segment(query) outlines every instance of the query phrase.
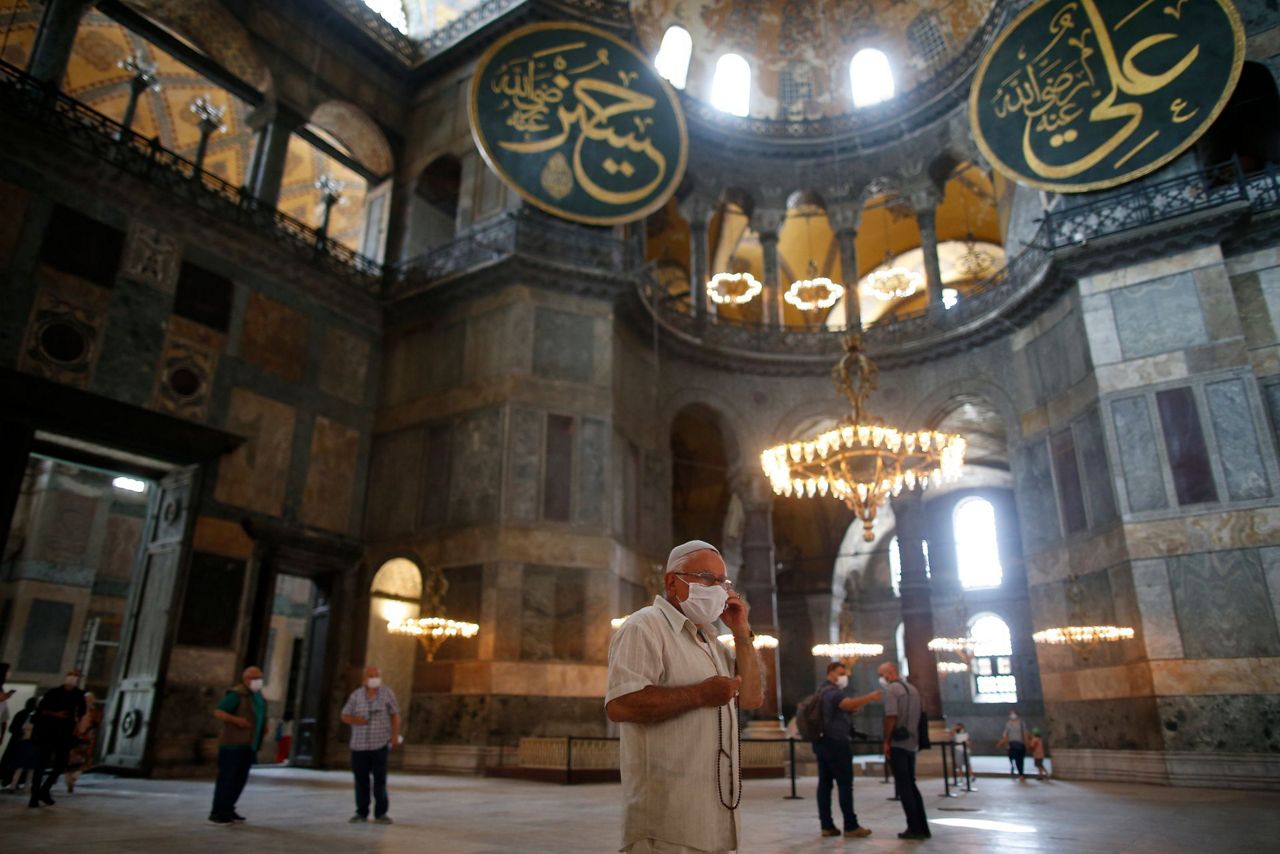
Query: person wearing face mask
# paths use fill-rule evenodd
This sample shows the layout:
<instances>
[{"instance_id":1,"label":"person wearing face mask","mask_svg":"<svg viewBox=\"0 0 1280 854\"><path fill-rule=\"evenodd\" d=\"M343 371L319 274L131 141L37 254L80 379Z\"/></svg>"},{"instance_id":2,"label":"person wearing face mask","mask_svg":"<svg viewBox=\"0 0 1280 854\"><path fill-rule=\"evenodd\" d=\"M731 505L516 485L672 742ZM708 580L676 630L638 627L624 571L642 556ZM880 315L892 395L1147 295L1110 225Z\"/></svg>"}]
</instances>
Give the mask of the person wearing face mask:
<instances>
[{"instance_id":1,"label":"person wearing face mask","mask_svg":"<svg viewBox=\"0 0 1280 854\"><path fill-rule=\"evenodd\" d=\"M69 753L73 745L75 727L86 711L85 692L78 687L80 672L73 669L65 675L62 684L46 692L38 704L34 718L33 740L36 754L29 808L55 804L50 792L53 785L66 768ZM46 777L45 768L49 769Z\"/></svg>"},{"instance_id":2,"label":"person wearing face mask","mask_svg":"<svg viewBox=\"0 0 1280 854\"><path fill-rule=\"evenodd\" d=\"M622 850L634 854L656 852L718 852L736 850L743 844L737 811L741 798L741 770L737 711L758 709L764 702L763 670L753 644L747 603L733 590L717 548L697 539L673 548L666 565L663 594L627 618L611 640L605 707L608 718L619 725L623 807ZM733 635L733 647L717 642L716 621L721 621Z\"/></svg>"},{"instance_id":3,"label":"person wearing face mask","mask_svg":"<svg viewBox=\"0 0 1280 854\"><path fill-rule=\"evenodd\" d=\"M1008 756L1010 760L1010 772L1013 777L1016 767L1016 774L1020 780L1025 781L1024 764L1027 751L1027 729L1016 711L1012 709L1009 713L1009 718L1003 729L1001 738L997 744L997 748L1007 746Z\"/></svg>"},{"instance_id":4,"label":"person wearing face mask","mask_svg":"<svg viewBox=\"0 0 1280 854\"><path fill-rule=\"evenodd\" d=\"M257 666L249 666L242 672L242 681L228 690L213 714L222 724L218 755L218 770L209 822L222 827L246 820L236 812L235 807L246 783L257 752L260 746L266 723L266 702L262 696L263 674Z\"/></svg>"},{"instance_id":5,"label":"person wearing face mask","mask_svg":"<svg viewBox=\"0 0 1280 854\"><path fill-rule=\"evenodd\" d=\"M382 685L379 668L369 665L364 672L364 684L350 694L341 712L341 721L351 726L350 748L352 769L355 780L356 813L349 819L350 823L363 823L368 820L370 801L370 779L372 776L374 803L374 823L391 824L392 820L388 814L389 804L386 785L388 752L400 744L401 715L394 693L389 687Z\"/></svg>"},{"instance_id":6,"label":"person wearing face mask","mask_svg":"<svg viewBox=\"0 0 1280 854\"><path fill-rule=\"evenodd\" d=\"M831 810L831 796L833 784L838 788L838 799L843 819L843 836L847 838L861 838L871 835L870 829L859 825L853 805L852 743L852 728L849 714L881 698L881 691L875 691L859 697L848 697L843 694L849 683L848 666L838 661L828 663L826 680L818 689L823 717L822 738L812 743L818 762L817 802L822 836L827 837L842 835L834 823Z\"/></svg>"},{"instance_id":7,"label":"person wearing face mask","mask_svg":"<svg viewBox=\"0 0 1280 854\"><path fill-rule=\"evenodd\" d=\"M907 822L907 830L898 834L900 839L923 840L931 837L923 799L918 789L915 776L922 706L919 691L900 675L897 665L892 662L884 662L877 668L883 695L884 709L883 741L884 754L892 770L896 794L902 806Z\"/></svg>"}]
</instances>

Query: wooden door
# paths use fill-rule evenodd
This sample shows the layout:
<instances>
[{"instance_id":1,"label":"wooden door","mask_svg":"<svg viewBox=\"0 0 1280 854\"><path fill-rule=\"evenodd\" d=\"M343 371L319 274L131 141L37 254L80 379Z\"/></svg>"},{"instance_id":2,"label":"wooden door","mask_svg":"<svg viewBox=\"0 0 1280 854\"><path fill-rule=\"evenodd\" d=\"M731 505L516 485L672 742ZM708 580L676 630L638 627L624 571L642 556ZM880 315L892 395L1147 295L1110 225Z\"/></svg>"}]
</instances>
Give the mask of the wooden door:
<instances>
[{"instance_id":1,"label":"wooden door","mask_svg":"<svg viewBox=\"0 0 1280 854\"><path fill-rule=\"evenodd\" d=\"M102 765L123 770L148 771L163 681L180 603L195 514L192 505L198 485L198 467L194 466L175 471L161 480L147 526L146 545L135 568L122 633L114 681L117 687L107 719L107 736Z\"/></svg>"}]
</instances>

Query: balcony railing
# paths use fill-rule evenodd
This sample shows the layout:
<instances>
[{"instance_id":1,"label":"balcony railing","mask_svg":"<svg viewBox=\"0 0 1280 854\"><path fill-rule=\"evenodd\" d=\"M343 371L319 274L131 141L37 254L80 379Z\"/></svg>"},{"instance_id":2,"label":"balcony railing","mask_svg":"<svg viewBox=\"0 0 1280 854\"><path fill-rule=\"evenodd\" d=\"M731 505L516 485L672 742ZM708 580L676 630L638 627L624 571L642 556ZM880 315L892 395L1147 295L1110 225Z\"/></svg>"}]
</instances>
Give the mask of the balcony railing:
<instances>
[{"instance_id":1,"label":"balcony railing","mask_svg":"<svg viewBox=\"0 0 1280 854\"><path fill-rule=\"evenodd\" d=\"M64 93L36 81L14 66L0 61L0 105L12 133L12 121L15 115L56 135L60 140L219 218L268 237L300 257L370 294L380 293L383 274L382 265L325 236L304 223L262 202L242 187L235 186L160 145Z\"/></svg>"}]
</instances>

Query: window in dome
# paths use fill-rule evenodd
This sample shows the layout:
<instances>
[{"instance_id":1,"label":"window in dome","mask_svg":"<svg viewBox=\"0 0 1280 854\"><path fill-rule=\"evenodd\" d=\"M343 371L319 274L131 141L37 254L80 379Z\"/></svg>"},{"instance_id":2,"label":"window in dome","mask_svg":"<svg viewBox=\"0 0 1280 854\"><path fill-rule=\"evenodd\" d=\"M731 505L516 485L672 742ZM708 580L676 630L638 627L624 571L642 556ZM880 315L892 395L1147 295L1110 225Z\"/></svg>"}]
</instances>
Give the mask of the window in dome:
<instances>
[{"instance_id":1,"label":"window in dome","mask_svg":"<svg viewBox=\"0 0 1280 854\"><path fill-rule=\"evenodd\" d=\"M404 3L399 0L364 0L366 6L375 12L399 31L404 34L408 34L408 24L405 12Z\"/></svg>"},{"instance_id":2,"label":"window in dome","mask_svg":"<svg viewBox=\"0 0 1280 854\"><path fill-rule=\"evenodd\" d=\"M934 11L926 11L917 16L907 27L906 36L912 57L918 63L920 68L929 69L941 64L948 54L947 42L937 15Z\"/></svg>"},{"instance_id":3,"label":"window in dome","mask_svg":"<svg viewBox=\"0 0 1280 854\"><path fill-rule=\"evenodd\" d=\"M850 61L850 77L853 102L855 107L866 107L892 98L894 94L894 80L887 56L881 51L874 49L862 49Z\"/></svg>"},{"instance_id":4,"label":"window in dome","mask_svg":"<svg viewBox=\"0 0 1280 854\"><path fill-rule=\"evenodd\" d=\"M975 497L963 500L956 507L953 514L953 530L955 535L959 580L964 588L982 588L999 586L1002 582L1002 567L1000 562L994 508L990 501Z\"/></svg>"},{"instance_id":5,"label":"window in dome","mask_svg":"<svg viewBox=\"0 0 1280 854\"><path fill-rule=\"evenodd\" d=\"M747 61L742 56L730 53L721 56L717 62L712 82L711 103L716 108L733 115L745 117L749 113L751 70Z\"/></svg>"},{"instance_id":6,"label":"window in dome","mask_svg":"<svg viewBox=\"0 0 1280 854\"><path fill-rule=\"evenodd\" d=\"M814 97L814 86L811 66L805 63L791 62L783 69L779 78L779 96L780 118L802 118L807 105Z\"/></svg>"},{"instance_id":7,"label":"window in dome","mask_svg":"<svg viewBox=\"0 0 1280 854\"><path fill-rule=\"evenodd\" d=\"M692 41L689 32L680 26L670 26L664 35L654 62L655 67L659 74L666 79L677 89L685 89L692 48Z\"/></svg>"}]
</instances>

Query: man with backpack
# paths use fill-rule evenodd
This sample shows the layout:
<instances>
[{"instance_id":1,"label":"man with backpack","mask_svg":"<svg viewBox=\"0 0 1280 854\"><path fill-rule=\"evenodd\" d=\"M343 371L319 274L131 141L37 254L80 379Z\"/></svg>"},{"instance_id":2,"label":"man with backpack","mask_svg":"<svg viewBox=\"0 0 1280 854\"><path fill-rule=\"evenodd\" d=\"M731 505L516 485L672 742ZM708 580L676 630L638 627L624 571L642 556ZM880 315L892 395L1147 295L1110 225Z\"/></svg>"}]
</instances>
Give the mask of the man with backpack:
<instances>
[{"instance_id":1,"label":"man with backpack","mask_svg":"<svg viewBox=\"0 0 1280 854\"><path fill-rule=\"evenodd\" d=\"M833 822L831 800L833 781L838 788L838 797L844 825L843 835L847 838L868 837L872 831L859 825L853 808L852 749L851 741L852 729L848 714L881 698L881 691L875 691L860 697L847 697L842 693L848 684L848 669L842 662L834 661L828 664L826 679L814 694L799 703L795 723L802 737L812 742L819 769L817 800L822 837L830 837L842 835Z\"/></svg>"},{"instance_id":2,"label":"man with backpack","mask_svg":"<svg viewBox=\"0 0 1280 854\"><path fill-rule=\"evenodd\" d=\"M918 690L901 677L897 665L892 662L883 662L878 669L884 700L884 753L893 773L896 793L902 805L907 821L907 830L897 835L900 839L923 840L931 837L923 801L915 781L917 750L930 745L922 743L921 732L927 737L926 724L922 714L922 702Z\"/></svg>"}]
</instances>

